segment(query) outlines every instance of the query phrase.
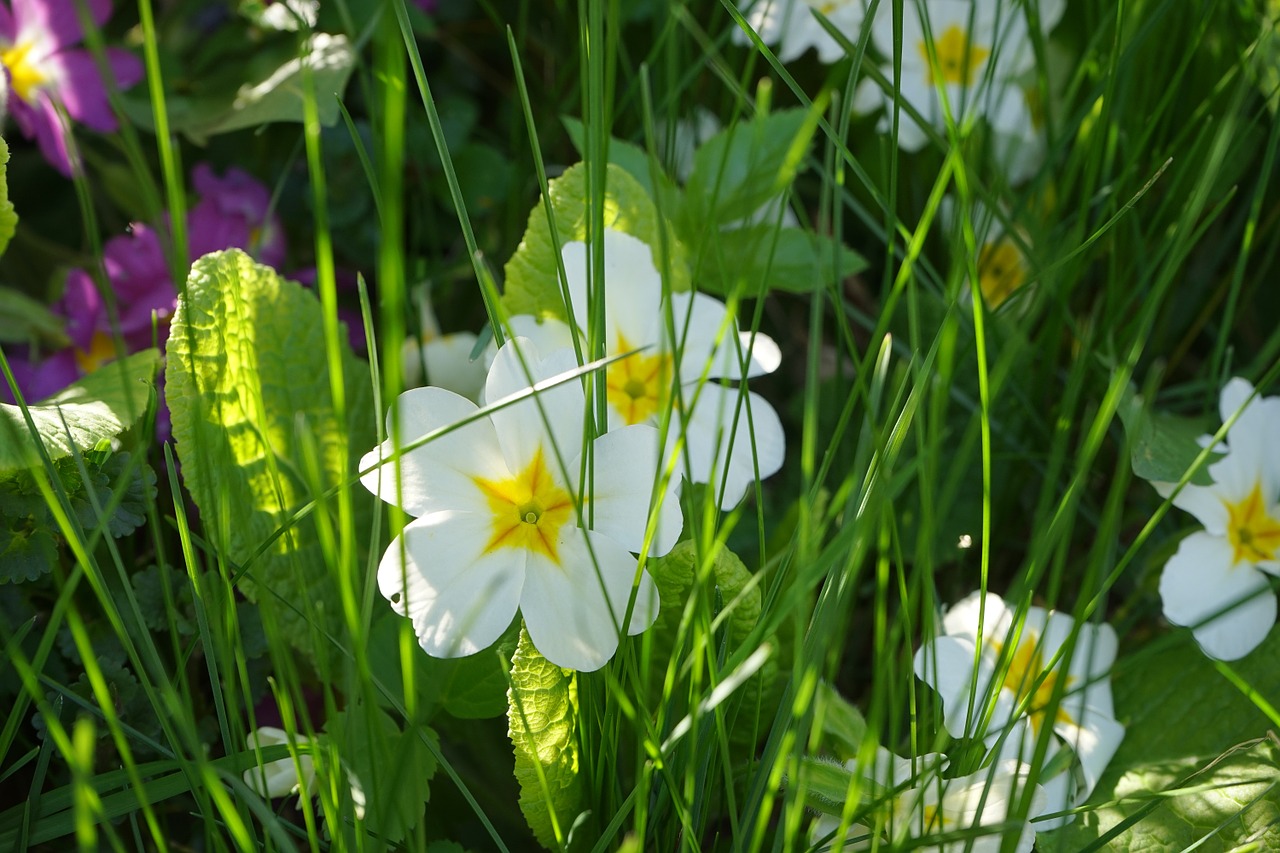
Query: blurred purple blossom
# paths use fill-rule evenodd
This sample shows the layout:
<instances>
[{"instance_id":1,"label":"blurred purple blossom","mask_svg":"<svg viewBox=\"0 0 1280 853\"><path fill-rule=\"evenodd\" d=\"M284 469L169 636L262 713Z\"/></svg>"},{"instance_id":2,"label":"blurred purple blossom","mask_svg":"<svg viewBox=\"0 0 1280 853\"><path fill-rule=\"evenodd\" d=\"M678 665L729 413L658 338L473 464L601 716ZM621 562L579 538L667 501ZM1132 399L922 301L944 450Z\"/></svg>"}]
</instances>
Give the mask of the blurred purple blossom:
<instances>
[{"instance_id":1,"label":"blurred purple blossom","mask_svg":"<svg viewBox=\"0 0 1280 853\"><path fill-rule=\"evenodd\" d=\"M36 139L45 159L65 175L71 176L76 169L75 156L67 141L68 130L60 114L60 107L71 118L98 132L112 132L118 126L107 97L107 88L91 52L72 48L84 39L76 0L12 0L11 4L0 0L0 63L7 78L9 91L8 108L24 136ZM143 64L133 55L119 48L106 48L107 64L118 88L127 88L143 78ZM94 22L99 26L111 16L111 0L84 0Z\"/></svg>"}]
</instances>

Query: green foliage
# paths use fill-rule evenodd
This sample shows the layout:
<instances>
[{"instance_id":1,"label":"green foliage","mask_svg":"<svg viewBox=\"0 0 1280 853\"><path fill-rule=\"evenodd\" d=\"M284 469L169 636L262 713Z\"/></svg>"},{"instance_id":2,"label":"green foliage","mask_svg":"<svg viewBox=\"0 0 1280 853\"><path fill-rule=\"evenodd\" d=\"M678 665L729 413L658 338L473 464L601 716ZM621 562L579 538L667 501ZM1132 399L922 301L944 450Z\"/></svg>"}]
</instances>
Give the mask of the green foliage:
<instances>
[{"instance_id":1,"label":"green foliage","mask_svg":"<svg viewBox=\"0 0 1280 853\"><path fill-rule=\"evenodd\" d=\"M1136 475L1149 481L1175 483L1181 480L1203 450L1197 439L1212 432L1204 420L1179 417L1150 410L1139 396L1129 392L1119 408L1118 413L1131 442L1131 465ZM1212 483L1206 468L1219 454L1212 454L1190 479L1193 484L1206 485Z\"/></svg>"},{"instance_id":2,"label":"green foliage","mask_svg":"<svg viewBox=\"0 0 1280 853\"><path fill-rule=\"evenodd\" d=\"M6 168L9 158L8 144L0 137L0 256L4 253L16 230L18 219L14 206L9 198Z\"/></svg>"},{"instance_id":3,"label":"green foliage","mask_svg":"<svg viewBox=\"0 0 1280 853\"><path fill-rule=\"evenodd\" d=\"M239 588L275 619L290 642L316 660L330 648L324 634L337 634L342 625L338 594L311 517L280 533L300 508L315 496L302 477L304 444L314 445L326 489L352 478L359 452L373 444L368 369L343 346L343 374L348 410L347 423L340 421L331 400L321 309L314 295L236 250L211 254L196 261L171 326L167 363L167 398L185 483L200 511L208 539L223 553L247 569Z\"/></svg>"},{"instance_id":4,"label":"green foliage","mask_svg":"<svg viewBox=\"0 0 1280 853\"><path fill-rule=\"evenodd\" d=\"M690 599L716 605L708 616L726 621L715 641L715 653L728 657L738 651L760 618L763 598L755 577L735 554L726 548L719 549L709 566L700 562L696 546L691 540L679 542L666 556L649 560L647 567L660 594L661 608L652 631L655 662L651 675L654 690L659 692L665 666L674 653L680 625ZM776 654L736 692L736 701L741 712L730 732L731 743L745 752L752 746L773 713L781 683Z\"/></svg>"},{"instance_id":5,"label":"green foliage","mask_svg":"<svg viewBox=\"0 0 1280 853\"><path fill-rule=\"evenodd\" d=\"M505 268L506 286L503 302L510 314L547 315L565 319L566 315L559 282L559 253L564 243L587 238L588 200L587 171L585 165L579 163L551 182L548 188L559 244L554 241L543 204L538 204L531 212L523 239ZM653 253L655 266L663 272L661 228L652 200L632 176L620 167L610 164L607 171L604 205L604 226L630 234L648 244ZM670 268L673 290L687 290L689 286L688 266L684 247L675 240L668 228L667 247L671 253Z\"/></svg>"},{"instance_id":6,"label":"green foliage","mask_svg":"<svg viewBox=\"0 0 1280 853\"><path fill-rule=\"evenodd\" d=\"M176 94L169 100L171 130L183 133L198 144L205 144L211 136L274 122L302 122L309 85L314 87L316 106L321 123L327 126L335 124L340 114L338 101L356 64L356 54L346 36L315 32L300 43L286 37L255 46L252 53L243 57L223 55L220 60L229 66L230 75L214 75L193 81L193 91ZM138 98L125 101L130 118L140 126L150 127L153 121L148 101Z\"/></svg>"},{"instance_id":7,"label":"green foliage","mask_svg":"<svg viewBox=\"0 0 1280 853\"><path fill-rule=\"evenodd\" d=\"M0 286L0 343L26 343L36 340L42 341L54 349L67 346L70 342L63 330L64 321L47 308L43 303L31 298L20 291Z\"/></svg>"},{"instance_id":8,"label":"green foliage","mask_svg":"<svg viewBox=\"0 0 1280 853\"><path fill-rule=\"evenodd\" d=\"M671 201L672 205L663 209L663 214L671 218L683 203L683 196L661 168L651 169L649 156L641 147L627 141L610 137L609 142L609 162L623 169L635 179L650 197L661 194L662 199ZM563 117L562 121L575 147L581 156L586 151L584 126L581 121L570 117Z\"/></svg>"},{"instance_id":9,"label":"green foliage","mask_svg":"<svg viewBox=\"0 0 1280 853\"><path fill-rule=\"evenodd\" d=\"M1254 839L1266 850L1280 844L1280 750L1267 733L1276 725L1254 700L1280 697L1280 633L1273 633L1267 642L1232 666L1235 676L1251 687L1252 697L1219 673L1227 667L1208 660L1187 640L1152 653L1139 653L1113 680L1117 718L1127 726L1126 736L1093 795L1092 802L1102 804L1052 836L1041 836L1045 851L1184 849L1206 837L1211 849L1227 849Z\"/></svg>"},{"instance_id":10,"label":"green foliage","mask_svg":"<svg viewBox=\"0 0 1280 853\"><path fill-rule=\"evenodd\" d=\"M434 752L438 747L438 735L427 726L412 726L402 730L393 719L379 708L361 703L337 714L330 720L327 729L338 745L347 773L353 774L364 794L366 804L365 823L371 831L388 841L395 842L403 840L422 818L426 804L430 798L429 784L438 767Z\"/></svg>"},{"instance_id":11,"label":"green foliage","mask_svg":"<svg viewBox=\"0 0 1280 853\"><path fill-rule=\"evenodd\" d=\"M866 260L838 240L793 227L779 228L766 224L748 226L722 232L711 249L701 254L693 277L701 291L722 295L733 293L749 297L761 297L772 291L806 293L818 291L831 284L866 269Z\"/></svg>"},{"instance_id":12,"label":"green foliage","mask_svg":"<svg viewBox=\"0 0 1280 853\"><path fill-rule=\"evenodd\" d=\"M30 406L28 410L41 441L50 459L57 460L71 455L73 447L85 451L95 448L100 442L118 436L139 420L149 407L152 394L152 382L159 360L159 353L154 349L147 349L105 365L37 406ZM20 407L0 403L0 475L40 465L40 457Z\"/></svg>"},{"instance_id":13,"label":"green foliage","mask_svg":"<svg viewBox=\"0 0 1280 853\"><path fill-rule=\"evenodd\" d=\"M556 827L562 837L568 832L585 801L577 740L578 714L577 674L549 663L535 647L523 628L511 664L511 686L508 693L508 713L509 733L515 753L515 775L520 787L520 809L539 842L548 849L559 849Z\"/></svg>"},{"instance_id":14,"label":"green foliage","mask_svg":"<svg viewBox=\"0 0 1280 853\"><path fill-rule=\"evenodd\" d=\"M73 458L63 457L54 462L54 468L76 520L87 533L96 530L104 523L106 531L114 538L126 537L145 522L147 505L155 498L155 474L146 463L130 467L131 453L86 452L82 457L85 478ZM35 471L24 469L0 478L0 583L35 580L53 568L63 538L55 517L39 487ZM100 509L110 511L106 518L100 518L94 500Z\"/></svg>"},{"instance_id":15,"label":"green foliage","mask_svg":"<svg viewBox=\"0 0 1280 853\"><path fill-rule=\"evenodd\" d=\"M817 127L819 106L806 111L799 109L782 110L754 121L738 123L714 135L695 152L692 171L686 185L686 234L697 227L720 226L740 220L777 197L790 185L806 155Z\"/></svg>"}]
</instances>

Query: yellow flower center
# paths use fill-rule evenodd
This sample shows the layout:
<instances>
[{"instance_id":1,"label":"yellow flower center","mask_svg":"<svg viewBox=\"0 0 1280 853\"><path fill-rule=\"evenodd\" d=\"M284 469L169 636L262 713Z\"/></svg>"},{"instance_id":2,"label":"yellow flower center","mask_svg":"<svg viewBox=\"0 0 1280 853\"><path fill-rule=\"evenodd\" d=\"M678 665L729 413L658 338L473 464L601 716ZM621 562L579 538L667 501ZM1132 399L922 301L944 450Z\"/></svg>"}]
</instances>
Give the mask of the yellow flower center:
<instances>
[{"instance_id":1,"label":"yellow flower center","mask_svg":"<svg viewBox=\"0 0 1280 853\"><path fill-rule=\"evenodd\" d=\"M990 54L989 50L971 43L967 33L954 23L933 41L933 56L931 56L928 43L924 41L918 42L918 51L929 67L929 82L932 86L940 80L944 83L968 86L972 84L974 74Z\"/></svg>"},{"instance_id":2,"label":"yellow flower center","mask_svg":"<svg viewBox=\"0 0 1280 853\"><path fill-rule=\"evenodd\" d=\"M1257 481L1248 496L1234 504L1227 504L1229 519L1227 533L1233 549L1234 563L1244 562L1253 563L1269 560L1275 560L1280 549L1280 521L1269 514L1261 490L1261 482Z\"/></svg>"},{"instance_id":3,"label":"yellow flower center","mask_svg":"<svg viewBox=\"0 0 1280 853\"><path fill-rule=\"evenodd\" d=\"M1009 660L1002 686L1015 694L1019 706L1025 707L1033 728L1038 734L1053 700L1060 673L1056 671L1045 672L1037 635L1029 633L1014 651ZM1069 714L1060 705L1055 716L1055 722L1074 723ZM1075 679L1069 676L1064 681L1064 688L1069 687ZM1003 647L999 642L992 642L998 655Z\"/></svg>"},{"instance_id":4,"label":"yellow flower center","mask_svg":"<svg viewBox=\"0 0 1280 853\"><path fill-rule=\"evenodd\" d=\"M34 41L27 41L0 48L0 63L8 68L13 91L24 101L30 102L36 90L46 81L46 76L29 60L29 55L36 45Z\"/></svg>"},{"instance_id":5,"label":"yellow flower center","mask_svg":"<svg viewBox=\"0 0 1280 853\"><path fill-rule=\"evenodd\" d=\"M608 365L606 372L607 400L628 425L643 423L658 412L668 388L671 372L671 355L661 353L655 354L637 353ZM619 333L616 352L627 352L635 348Z\"/></svg>"},{"instance_id":6,"label":"yellow flower center","mask_svg":"<svg viewBox=\"0 0 1280 853\"><path fill-rule=\"evenodd\" d=\"M492 553L502 548L522 549L542 554L558 564L557 541L561 527L571 520L575 508L568 492L558 485L547 466L543 452L540 447L533 459L524 470L505 480L473 479L485 498L492 513L492 531L483 553Z\"/></svg>"},{"instance_id":7,"label":"yellow flower center","mask_svg":"<svg viewBox=\"0 0 1280 853\"><path fill-rule=\"evenodd\" d=\"M78 365L85 374L91 373L108 363L115 360L118 354L112 337L104 332L95 332L90 341L89 350L75 350L75 357Z\"/></svg>"},{"instance_id":8,"label":"yellow flower center","mask_svg":"<svg viewBox=\"0 0 1280 853\"><path fill-rule=\"evenodd\" d=\"M995 309L1025 283L1026 273L1022 255L1012 240L1007 237L1003 237L996 241L984 245L979 253L978 266L980 290L987 304L991 309Z\"/></svg>"}]
</instances>

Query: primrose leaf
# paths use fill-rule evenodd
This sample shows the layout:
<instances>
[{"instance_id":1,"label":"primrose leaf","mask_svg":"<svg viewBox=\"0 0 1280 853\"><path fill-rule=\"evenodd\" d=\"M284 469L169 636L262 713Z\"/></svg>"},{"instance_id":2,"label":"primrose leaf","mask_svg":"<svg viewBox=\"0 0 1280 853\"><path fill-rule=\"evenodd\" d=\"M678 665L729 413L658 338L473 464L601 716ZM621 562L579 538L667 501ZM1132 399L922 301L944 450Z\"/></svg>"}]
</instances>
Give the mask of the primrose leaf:
<instances>
[{"instance_id":1,"label":"primrose leaf","mask_svg":"<svg viewBox=\"0 0 1280 853\"><path fill-rule=\"evenodd\" d=\"M368 369L342 343L342 366L348 416L340 422L332 401L321 306L314 295L236 249L209 254L195 262L173 319L167 347L166 394L184 480L200 512L207 539L245 571L238 588L262 608L265 622L274 619L285 637L319 664L332 648L324 635L337 636L343 629L340 599L311 515L292 523L295 512L327 490L352 481L360 452L374 444ZM305 474L318 466L320 482Z\"/></svg>"},{"instance_id":2,"label":"primrose leaf","mask_svg":"<svg viewBox=\"0 0 1280 853\"><path fill-rule=\"evenodd\" d=\"M1275 724L1239 687L1222 675L1228 668L1202 656L1186 635L1185 641L1122 663L1112 680L1117 719L1126 724L1126 735L1090 800L1100 804L1058 831L1039 835L1038 848L1047 852L1088 850L1141 851L1188 849L1207 838L1202 849L1224 850L1254 840L1258 850L1280 849L1280 749L1268 734ZM1272 632L1270 638L1246 657L1230 664L1230 670L1258 697L1280 696L1280 632Z\"/></svg>"},{"instance_id":3,"label":"primrose leaf","mask_svg":"<svg viewBox=\"0 0 1280 853\"><path fill-rule=\"evenodd\" d=\"M657 621L651 630L655 665L651 668L652 687L660 692L665 669L673 654L685 655L688 651L673 648L688 599L717 603L721 613L728 608L724 642L727 657L739 650L761 616L762 594L753 574L734 553L723 547L715 553L709 572L699 568L699 558L695 544L686 540L679 543L665 556L647 561L647 567L659 592L661 604ZM746 749L754 746L763 719L773 716L770 703L776 703L781 682L775 655L771 655L759 671L740 688L735 698L740 710L740 719L731 721L730 744Z\"/></svg>"},{"instance_id":4,"label":"primrose leaf","mask_svg":"<svg viewBox=\"0 0 1280 853\"><path fill-rule=\"evenodd\" d=\"M540 202L531 212L523 239L505 268L504 305L512 315L550 316L563 320L567 318L560 287L558 258L563 243L587 239L588 193L586 165L579 164L569 168L563 175L549 182L548 190L560 244L553 240L544 205ZM655 268L663 272L661 230L665 226L660 223L652 200L635 178L619 166L611 164L607 167L604 200L604 227L625 232L645 242L653 252ZM666 245L671 253L670 270L673 290L687 290L690 284L685 249L667 229Z\"/></svg>"},{"instance_id":5,"label":"primrose leaf","mask_svg":"<svg viewBox=\"0 0 1280 853\"><path fill-rule=\"evenodd\" d=\"M795 109L779 111L760 119L738 123L715 134L695 152L692 172L686 184L687 224L695 230L709 225L715 226L740 220L779 195L791 184L806 154L817 127L820 105L810 110Z\"/></svg>"},{"instance_id":6,"label":"primrose leaf","mask_svg":"<svg viewBox=\"0 0 1280 853\"><path fill-rule=\"evenodd\" d=\"M535 648L526 630L522 628L511 664L511 686L508 692L509 733L515 753L515 775L521 789L519 803L526 820L540 843L549 850L561 850L554 827L558 827L561 838L565 837L584 803L577 742L578 704L576 673L551 664Z\"/></svg>"},{"instance_id":7,"label":"primrose leaf","mask_svg":"<svg viewBox=\"0 0 1280 853\"><path fill-rule=\"evenodd\" d=\"M70 456L73 447L86 452L93 449L100 441L112 439L132 426L148 409L152 392L152 383L159 359L158 350L148 349L107 364L38 405L29 407L31 418L51 461ZM0 474L34 467L41 463L34 441L18 405L0 404Z\"/></svg>"},{"instance_id":8,"label":"primrose leaf","mask_svg":"<svg viewBox=\"0 0 1280 853\"><path fill-rule=\"evenodd\" d=\"M623 169L632 176L651 198L661 194L661 199L667 202L662 211L669 216L674 216L682 203L682 195L668 176L660 170L656 174L651 171L649 157L645 150L639 146L612 136L609 141L609 162ZM585 127L580 120L565 116L562 120L577 151L582 156L586 155Z\"/></svg>"},{"instance_id":9,"label":"primrose leaf","mask_svg":"<svg viewBox=\"0 0 1280 853\"><path fill-rule=\"evenodd\" d=\"M8 190L6 168L9 158L9 151L6 142L0 137L0 256L3 254L15 232L18 219L15 209L8 196Z\"/></svg>"},{"instance_id":10,"label":"primrose leaf","mask_svg":"<svg viewBox=\"0 0 1280 853\"><path fill-rule=\"evenodd\" d=\"M1200 437L1212 431L1204 420L1186 418L1153 411L1130 389L1126 393L1117 411L1131 443L1131 464L1135 474L1147 481L1177 483L1190 468L1203 449L1198 441ZM1211 454L1189 482L1199 485L1210 485L1212 481L1206 469L1221 454Z\"/></svg>"},{"instance_id":11,"label":"primrose leaf","mask_svg":"<svg viewBox=\"0 0 1280 853\"><path fill-rule=\"evenodd\" d=\"M804 229L760 224L721 232L715 241L710 241L710 249L699 256L694 277L702 291L720 295L734 293L748 297L764 296L771 291L806 293L818 291L866 268L866 260L835 238L818 235Z\"/></svg>"},{"instance_id":12,"label":"primrose leaf","mask_svg":"<svg viewBox=\"0 0 1280 853\"><path fill-rule=\"evenodd\" d=\"M339 744L347 771L354 774L365 800L365 823L369 830L388 841L402 841L422 819L426 804L430 799L430 782L439 766L432 748L438 749L439 738L434 730L424 725L412 725L403 730L395 720L375 705L358 703L334 716L326 727Z\"/></svg>"},{"instance_id":13,"label":"primrose leaf","mask_svg":"<svg viewBox=\"0 0 1280 853\"><path fill-rule=\"evenodd\" d=\"M263 76L243 83L230 99L211 97L192 104L177 115L176 127L198 144L202 144L213 135L275 122L302 122L304 118L308 73L313 83L318 114L322 125L331 126L337 122L339 115L338 101L355 66L356 54L346 36L317 32L307 37L298 50Z\"/></svg>"}]
</instances>

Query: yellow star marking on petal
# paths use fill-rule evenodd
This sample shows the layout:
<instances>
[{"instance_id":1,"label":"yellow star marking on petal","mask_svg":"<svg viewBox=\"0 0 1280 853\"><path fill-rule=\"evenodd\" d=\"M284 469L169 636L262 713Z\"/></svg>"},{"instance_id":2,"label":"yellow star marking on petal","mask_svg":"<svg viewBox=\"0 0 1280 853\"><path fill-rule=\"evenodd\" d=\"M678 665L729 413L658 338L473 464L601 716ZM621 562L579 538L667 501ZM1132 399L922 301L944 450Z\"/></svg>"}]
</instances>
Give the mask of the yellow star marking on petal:
<instances>
[{"instance_id":1,"label":"yellow star marking on petal","mask_svg":"<svg viewBox=\"0 0 1280 853\"><path fill-rule=\"evenodd\" d=\"M487 554L505 548L523 549L542 554L559 565L557 543L560 528L573 517L573 502L568 492L557 483L547 466L543 452L541 447L525 469L506 480L473 479L486 499L493 516L491 536L483 551Z\"/></svg>"},{"instance_id":2,"label":"yellow star marking on petal","mask_svg":"<svg viewBox=\"0 0 1280 853\"><path fill-rule=\"evenodd\" d=\"M1275 560L1280 552L1280 521L1269 514L1262 494L1260 481L1256 481L1250 494L1236 504L1226 504L1229 516L1227 535L1233 549L1233 565L1242 561L1253 563L1269 560Z\"/></svg>"},{"instance_id":3,"label":"yellow star marking on petal","mask_svg":"<svg viewBox=\"0 0 1280 853\"><path fill-rule=\"evenodd\" d=\"M1007 237L1003 237L996 241L985 244L980 251L978 262L979 284L980 290L989 308L994 309L1004 302L1026 281L1026 270L1022 255L1012 240Z\"/></svg>"},{"instance_id":4,"label":"yellow star marking on petal","mask_svg":"<svg viewBox=\"0 0 1280 853\"><path fill-rule=\"evenodd\" d=\"M671 355L663 353L651 354L638 353L612 363L606 369L607 400L628 425L643 423L658 412L667 393L671 375ZM635 348L623 335L619 334L615 353L629 352Z\"/></svg>"},{"instance_id":5,"label":"yellow star marking on petal","mask_svg":"<svg viewBox=\"0 0 1280 853\"><path fill-rule=\"evenodd\" d=\"M27 41L0 48L0 63L8 68L13 91L24 101L30 102L36 90L47 81L45 76L28 57L36 45L34 41Z\"/></svg>"},{"instance_id":6,"label":"yellow star marking on petal","mask_svg":"<svg viewBox=\"0 0 1280 853\"><path fill-rule=\"evenodd\" d=\"M1060 674L1057 670L1045 673L1038 638L1034 633L1029 633L1011 655L1002 686L1014 693L1019 706L1026 702L1025 707L1034 731L1038 734L1051 704ZM1054 722L1075 723L1066 711L1060 705L1056 713ZM1075 679L1069 676L1064 680L1064 688L1069 687ZM1003 644L992 642L998 655Z\"/></svg>"},{"instance_id":7,"label":"yellow star marking on petal","mask_svg":"<svg viewBox=\"0 0 1280 853\"><path fill-rule=\"evenodd\" d=\"M83 372L91 373L106 364L116 359L118 354L111 336L102 332L96 332L90 340L89 350L75 350L75 360Z\"/></svg>"},{"instance_id":8,"label":"yellow star marking on petal","mask_svg":"<svg viewBox=\"0 0 1280 853\"><path fill-rule=\"evenodd\" d=\"M945 83L967 86L972 85L974 74L990 54L990 50L971 43L967 33L957 25L953 24L934 40L933 45L935 57L931 57L928 44L924 41L918 42L918 50L929 68L929 82L932 86L940 80Z\"/></svg>"}]
</instances>

